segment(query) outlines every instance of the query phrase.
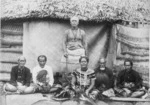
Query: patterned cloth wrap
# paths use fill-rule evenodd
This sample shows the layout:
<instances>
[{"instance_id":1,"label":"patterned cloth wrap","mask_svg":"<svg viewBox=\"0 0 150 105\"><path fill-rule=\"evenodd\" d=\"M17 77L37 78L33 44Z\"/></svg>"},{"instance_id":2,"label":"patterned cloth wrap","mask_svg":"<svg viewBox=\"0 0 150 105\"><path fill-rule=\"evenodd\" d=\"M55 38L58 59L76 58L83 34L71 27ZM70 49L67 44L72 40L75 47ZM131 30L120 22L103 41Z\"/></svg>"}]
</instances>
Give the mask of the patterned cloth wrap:
<instances>
[{"instance_id":1,"label":"patterned cloth wrap","mask_svg":"<svg viewBox=\"0 0 150 105\"><path fill-rule=\"evenodd\" d=\"M111 87L110 89L103 91L102 91L98 89L93 89L93 90L90 95L89 97L94 100L101 100L108 99L110 97L114 97L115 95L114 91Z\"/></svg>"},{"instance_id":2,"label":"patterned cloth wrap","mask_svg":"<svg viewBox=\"0 0 150 105\"><path fill-rule=\"evenodd\" d=\"M94 70L90 69L89 68L86 72L82 72L80 68L76 70L73 72L73 74L76 78L77 79L76 83L74 87L74 89L76 93L76 97L80 97L84 96L85 97L90 97L86 95L85 92L87 90L91 83L91 80L95 80L95 74Z\"/></svg>"}]
</instances>

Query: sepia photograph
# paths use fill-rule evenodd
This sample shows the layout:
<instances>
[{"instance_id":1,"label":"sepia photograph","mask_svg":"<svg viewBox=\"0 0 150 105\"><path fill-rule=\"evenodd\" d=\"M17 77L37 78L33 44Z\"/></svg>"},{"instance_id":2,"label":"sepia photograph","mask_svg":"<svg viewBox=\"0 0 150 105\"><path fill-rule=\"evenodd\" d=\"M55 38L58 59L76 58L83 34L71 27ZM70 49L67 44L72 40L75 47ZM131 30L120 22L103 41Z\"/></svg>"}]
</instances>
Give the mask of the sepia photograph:
<instances>
[{"instance_id":1,"label":"sepia photograph","mask_svg":"<svg viewBox=\"0 0 150 105\"><path fill-rule=\"evenodd\" d=\"M149 56L150 42L149 44L150 36L150 0L0 0L0 78L0 105L150 105L150 69Z\"/></svg>"}]
</instances>

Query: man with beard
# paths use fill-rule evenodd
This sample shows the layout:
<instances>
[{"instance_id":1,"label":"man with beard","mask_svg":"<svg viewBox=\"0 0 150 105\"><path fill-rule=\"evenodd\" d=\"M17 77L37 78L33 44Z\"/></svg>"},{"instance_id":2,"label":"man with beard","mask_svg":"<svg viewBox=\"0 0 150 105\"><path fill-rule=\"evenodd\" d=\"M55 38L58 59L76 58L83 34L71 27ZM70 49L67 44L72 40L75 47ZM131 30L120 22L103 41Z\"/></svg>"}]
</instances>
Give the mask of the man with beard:
<instances>
[{"instance_id":1,"label":"man with beard","mask_svg":"<svg viewBox=\"0 0 150 105\"><path fill-rule=\"evenodd\" d=\"M81 67L77 69L73 72L72 82L72 86L75 91L80 94L81 93L82 93L88 96L92 89L93 89L95 82L95 75L94 70L88 68L88 64L89 60L86 56L81 56L80 60L79 58L80 65Z\"/></svg>"},{"instance_id":2,"label":"man with beard","mask_svg":"<svg viewBox=\"0 0 150 105\"><path fill-rule=\"evenodd\" d=\"M112 89L110 88L113 88L114 81L113 78L113 74L112 70L108 69L105 65L106 64L106 60L103 58L101 58L99 62L99 66L95 69L95 74L96 78L95 83L95 88L92 92L90 97L94 99L99 99L103 98L104 94L107 96L112 95L114 95L114 93Z\"/></svg>"},{"instance_id":3,"label":"man with beard","mask_svg":"<svg viewBox=\"0 0 150 105\"><path fill-rule=\"evenodd\" d=\"M127 59L127 60L124 61L124 63L125 69L120 71L117 77L117 85L116 83L117 87L114 89L119 93L120 93L121 96L126 97L140 97L144 95L145 94L145 90L142 87L142 83L143 81L139 74L139 73L132 69L133 65L133 62L132 61Z\"/></svg>"}]
</instances>

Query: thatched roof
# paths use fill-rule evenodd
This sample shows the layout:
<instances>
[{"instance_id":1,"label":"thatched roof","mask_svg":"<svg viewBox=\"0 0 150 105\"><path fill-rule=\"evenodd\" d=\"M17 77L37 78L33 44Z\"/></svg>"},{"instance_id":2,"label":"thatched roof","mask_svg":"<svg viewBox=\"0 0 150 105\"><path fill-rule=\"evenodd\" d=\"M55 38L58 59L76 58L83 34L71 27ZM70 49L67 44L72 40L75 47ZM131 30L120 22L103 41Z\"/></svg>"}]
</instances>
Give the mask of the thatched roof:
<instances>
[{"instance_id":1,"label":"thatched roof","mask_svg":"<svg viewBox=\"0 0 150 105\"><path fill-rule=\"evenodd\" d=\"M2 4L2 20L18 19L31 18L56 18L67 19L71 16L75 14L79 16L81 20L92 21L98 21L109 20L107 21L114 20L112 21L119 20L133 21L140 22L150 22L150 0L1 0Z\"/></svg>"}]
</instances>

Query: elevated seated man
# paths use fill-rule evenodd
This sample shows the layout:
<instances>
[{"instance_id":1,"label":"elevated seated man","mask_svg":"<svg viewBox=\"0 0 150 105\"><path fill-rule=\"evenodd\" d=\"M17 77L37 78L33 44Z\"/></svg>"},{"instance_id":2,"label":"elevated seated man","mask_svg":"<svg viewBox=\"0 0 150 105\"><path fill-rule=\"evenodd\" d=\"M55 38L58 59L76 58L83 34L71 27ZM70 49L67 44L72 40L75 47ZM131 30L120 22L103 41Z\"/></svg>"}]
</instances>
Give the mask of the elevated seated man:
<instances>
[{"instance_id":1,"label":"elevated seated man","mask_svg":"<svg viewBox=\"0 0 150 105\"><path fill-rule=\"evenodd\" d=\"M66 30L64 35L63 42L64 55L61 60L61 62L66 63L67 61L68 65L67 70L64 71L69 73L74 71L73 70L78 68L79 66L80 68L79 61L80 56L84 56L87 55L87 48L86 35L84 30L79 28L78 26L79 24L79 18L76 16L74 16L70 18L70 22L71 28Z\"/></svg>"},{"instance_id":2,"label":"elevated seated man","mask_svg":"<svg viewBox=\"0 0 150 105\"><path fill-rule=\"evenodd\" d=\"M72 55L85 56L87 48L86 36L85 31L81 29L78 27L79 23L79 18L75 16L71 17L70 20L71 28L65 31L64 41L63 46L65 53L66 58L67 56Z\"/></svg>"},{"instance_id":3,"label":"elevated seated man","mask_svg":"<svg viewBox=\"0 0 150 105\"><path fill-rule=\"evenodd\" d=\"M77 69L73 72L72 83L72 87L76 92L78 94L82 94L88 96L89 96L89 94L93 88L95 84L95 75L94 70L93 70L89 68L88 67L89 59L85 56L81 56L80 60L79 58L80 65L81 67Z\"/></svg>"},{"instance_id":4,"label":"elevated seated man","mask_svg":"<svg viewBox=\"0 0 150 105\"><path fill-rule=\"evenodd\" d=\"M8 83L6 83L5 87L5 91L8 92L20 93L25 94L32 93L34 92L34 88L30 86L31 76L31 74L29 68L28 68L24 66L26 62L26 61L25 57L21 56L18 60L18 65L13 67L12 66L11 75L10 82Z\"/></svg>"},{"instance_id":5,"label":"elevated seated man","mask_svg":"<svg viewBox=\"0 0 150 105\"><path fill-rule=\"evenodd\" d=\"M96 78L95 83L95 88L92 92L90 96L92 99L97 100L95 99L100 99L105 98L105 96L107 97L114 96L114 93L113 88L114 82L113 73L111 69L107 68L105 64L106 64L106 60L103 58L101 58L99 62L99 66L95 69L95 74Z\"/></svg>"},{"instance_id":6,"label":"elevated seated man","mask_svg":"<svg viewBox=\"0 0 150 105\"><path fill-rule=\"evenodd\" d=\"M133 65L133 62L132 61L127 59L127 60L124 61L124 63L125 69L120 71L117 77L117 81L115 89L118 94L119 95L125 97L132 97L137 98L143 96L145 94L145 90L141 87L143 87L142 84L143 81L139 74L139 73L132 69Z\"/></svg>"},{"instance_id":7,"label":"elevated seated man","mask_svg":"<svg viewBox=\"0 0 150 105\"><path fill-rule=\"evenodd\" d=\"M48 93L49 93L54 81L52 68L50 66L46 65L47 59L48 58L44 55L40 55L38 58L38 61L39 65L37 65L37 66L33 68L32 75L34 85L35 91L35 92Z\"/></svg>"}]
</instances>

